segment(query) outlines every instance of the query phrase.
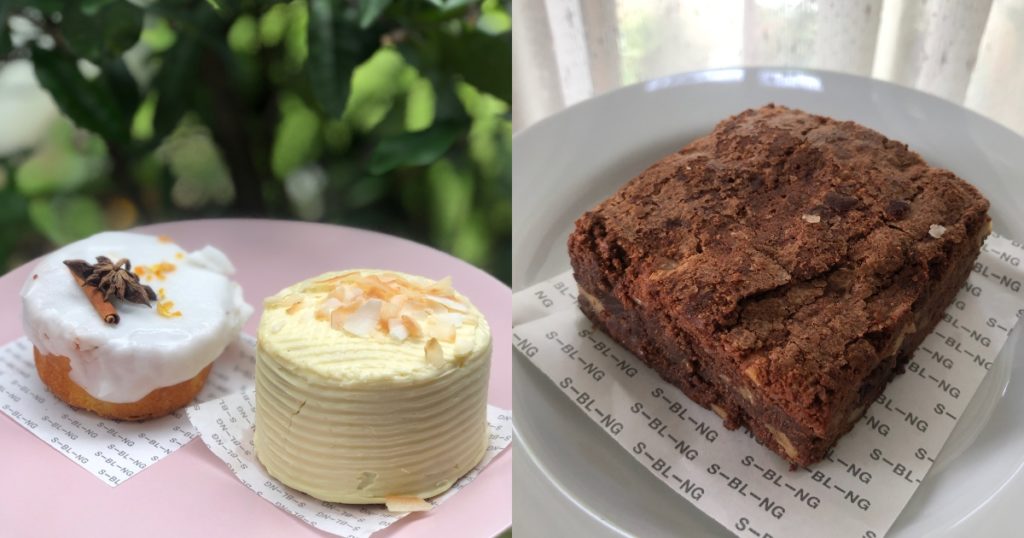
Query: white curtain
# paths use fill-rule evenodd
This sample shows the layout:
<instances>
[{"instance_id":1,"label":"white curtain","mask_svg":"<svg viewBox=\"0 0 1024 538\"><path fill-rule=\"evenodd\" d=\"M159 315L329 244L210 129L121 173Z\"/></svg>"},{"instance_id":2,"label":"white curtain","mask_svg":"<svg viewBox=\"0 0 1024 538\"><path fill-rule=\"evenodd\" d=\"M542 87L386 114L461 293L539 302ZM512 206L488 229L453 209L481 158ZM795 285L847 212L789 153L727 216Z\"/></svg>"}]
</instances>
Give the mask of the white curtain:
<instances>
[{"instance_id":1,"label":"white curtain","mask_svg":"<svg viewBox=\"0 0 1024 538\"><path fill-rule=\"evenodd\" d=\"M710 68L741 66L780 66L820 68L874 77L913 87L964 105L1024 134L1024 0L516 0L512 3L514 26L513 124L516 131L579 101L625 85L675 73Z\"/></svg>"}]
</instances>

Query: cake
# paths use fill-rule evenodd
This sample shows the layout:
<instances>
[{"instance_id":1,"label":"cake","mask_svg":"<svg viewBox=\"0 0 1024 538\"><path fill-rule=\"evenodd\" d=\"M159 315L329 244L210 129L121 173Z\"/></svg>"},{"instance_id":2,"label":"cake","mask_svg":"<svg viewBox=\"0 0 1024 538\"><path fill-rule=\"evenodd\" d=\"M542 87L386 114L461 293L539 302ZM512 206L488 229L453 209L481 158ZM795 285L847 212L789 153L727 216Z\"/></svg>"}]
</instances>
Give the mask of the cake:
<instances>
[{"instance_id":1,"label":"cake","mask_svg":"<svg viewBox=\"0 0 1024 538\"><path fill-rule=\"evenodd\" d=\"M210 246L188 253L168 238L123 232L105 232L70 244L42 258L21 291L24 333L34 346L35 363L41 380L56 397L73 407L87 410L103 417L121 420L146 420L170 414L191 402L202 388L214 360L236 339L253 309L243 300L241 287L230 278L235 268L222 252Z\"/></svg>"},{"instance_id":2,"label":"cake","mask_svg":"<svg viewBox=\"0 0 1024 538\"><path fill-rule=\"evenodd\" d=\"M266 300L259 328L256 358L256 456L270 474L288 486L325 501L358 504L386 504L394 511L428 510L425 500L445 491L480 462L488 444L486 409L491 349L490 328L481 313L445 279L438 281L391 271L353 270L323 274L291 286Z\"/></svg>"},{"instance_id":3,"label":"cake","mask_svg":"<svg viewBox=\"0 0 1024 538\"><path fill-rule=\"evenodd\" d=\"M817 462L854 425L935 326L965 280L991 226L987 201L976 189L947 170L931 167L907 146L857 124L770 105L725 119L709 134L658 161L578 219L567 243L584 315L694 401L720 415L727 428L747 427L759 441L796 466Z\"/></svg>"}]
</instances>

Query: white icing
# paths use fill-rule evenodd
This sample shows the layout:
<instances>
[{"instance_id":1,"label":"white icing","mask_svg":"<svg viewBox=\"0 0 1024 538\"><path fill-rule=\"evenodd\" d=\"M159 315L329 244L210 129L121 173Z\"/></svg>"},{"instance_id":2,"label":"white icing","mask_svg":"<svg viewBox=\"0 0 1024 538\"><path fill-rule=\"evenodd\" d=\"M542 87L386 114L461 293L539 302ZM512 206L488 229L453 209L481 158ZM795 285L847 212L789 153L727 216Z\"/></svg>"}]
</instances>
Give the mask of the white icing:
<instances>
[{"instance_id":1,"label":"white icing","mask_svg":"<svg viewBox=\"0 0 1024 538\"><path fill-rule=\"evenodd\" d=\"M26 336L43 353L66 356L70 359L70 378L95 398L114 403L135 402L155 389L176 384L193 377L214 360L238 335L253 310L243 299L241 287L230 279L235 269L223 253L210 246L189 254L171 242L140 234L121 232L105 232L68 245L48 255L36 266L22 290L23 323ZM175 270L165 273L165 280L143 277L142 282L155 290L164 289L166 299L174 303L172 310L181 312L181 317L165 317L158 314L155 301L152 308L118 301L116 305L120 318L119 325L108 325L102 321L62 261L68 259L83 259L91 263L100 255L113 259L129 258L135 267L167 262L175 265Z\"/></svg>"},{"instance_id":2,"label":"white icing","mask_svg":"<svg viewBox=\"0 0 1024 538\"><path fill-rule=\"evenodd\" d=\"M221 251L209 245L192 252L186 255L185 261L198 267L208 269L229 276L234 275L236 271L234 266L225 254Z\"/></svg>"}]
</instances>

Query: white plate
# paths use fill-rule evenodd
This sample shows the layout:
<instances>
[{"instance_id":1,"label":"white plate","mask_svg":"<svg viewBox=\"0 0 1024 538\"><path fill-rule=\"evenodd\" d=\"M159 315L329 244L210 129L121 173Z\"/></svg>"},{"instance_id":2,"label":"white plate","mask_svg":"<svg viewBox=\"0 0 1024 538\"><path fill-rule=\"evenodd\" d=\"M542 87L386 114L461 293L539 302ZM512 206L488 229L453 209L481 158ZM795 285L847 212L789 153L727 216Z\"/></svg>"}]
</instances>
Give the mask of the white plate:
<instances>
[{"instance_id":1,"label":"white plate","mask_svg":"<svg viewBox=\"0 0 1024 538\"><path fill-rule=\"evenodd\" d=\"M1018 218L1024 203L1024 139L978 114L938 98L881 81L821 71L781 69L727 69L683 74L625 88L575 106L533 126L513 138L513 290L518 290L569 269L565 240L576 217L607 196L650 163L711 130L718 121L743 110L773 102L840 119L853 120L906 143L933 165L948 168L974 184L990 199L995 230L1011 238L1024 239L1024 224ZM681 536L732 535L657 480L588 419L521 355L515 354L513 395L518 456L514 463L514 518L516 534L527 536ZM936 465L891 530L889 537L1005 535L1018 527L1018 513L1024 502L1024 387L1023 362L1015 360L1021 331L1015 331L952 435Z\"/></svg>"}]
</instances>

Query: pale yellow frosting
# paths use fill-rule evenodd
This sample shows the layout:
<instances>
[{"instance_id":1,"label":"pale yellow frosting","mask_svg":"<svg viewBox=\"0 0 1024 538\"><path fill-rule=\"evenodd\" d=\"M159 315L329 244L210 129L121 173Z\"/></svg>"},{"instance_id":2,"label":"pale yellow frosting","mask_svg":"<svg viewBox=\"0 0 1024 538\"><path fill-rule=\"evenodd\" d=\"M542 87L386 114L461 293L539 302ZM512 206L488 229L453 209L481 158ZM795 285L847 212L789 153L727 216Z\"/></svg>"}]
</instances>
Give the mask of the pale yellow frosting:
<instances>
[{"instance_id":1,"label":"pale yellow frosting","mask_svg":"<svg viewBox=\"0 0 1024 538\"><path fill-rule=\"evenodd\" d=\"M316 313L331 290L316 283L338 276L392 275L426 285L432 281L408 275L374 270L357 270L322 275L297 284L268 299L259 329L257 353L255 442L257 455L270 474L285 484L323 500L347 503L384 503L388 497L403 496L427 498L443 492L481 460L487 445L486 405L491 349L490 328L482 315L465 297L457 296L467 307L452 342L440 342L444 360L427 360L425 349L429 336L409 337L401 341L380 331L362 337L334 327Z\"/></svg>"}]
</instances>

